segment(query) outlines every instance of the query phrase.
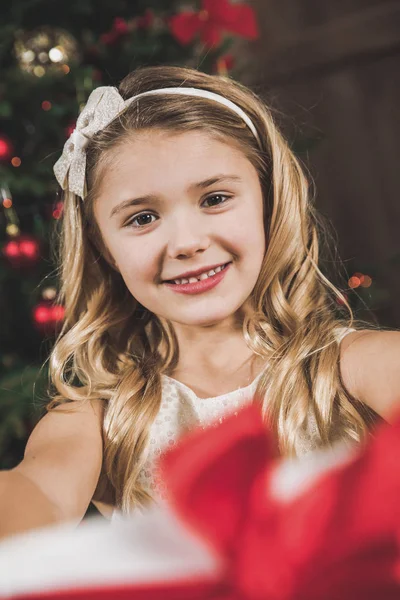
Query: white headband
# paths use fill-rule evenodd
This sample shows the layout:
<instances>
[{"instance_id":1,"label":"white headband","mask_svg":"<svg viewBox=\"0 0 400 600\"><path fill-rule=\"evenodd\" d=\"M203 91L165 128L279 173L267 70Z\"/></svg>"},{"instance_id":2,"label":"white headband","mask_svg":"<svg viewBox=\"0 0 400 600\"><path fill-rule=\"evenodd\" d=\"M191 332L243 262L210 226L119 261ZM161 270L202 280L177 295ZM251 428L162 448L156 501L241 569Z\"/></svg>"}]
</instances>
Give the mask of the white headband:
<instances>
[{"instance_id":1,"label":"white headband","mask_svg":"<svg viewBox=\"0 0 400 600\"><path fill-rule=\"evenodd\" d=\"M126 100L122 98L115 86L100 86L91 93L85 106L78 118L75 129L66 142L61 156L54 166L54 174L63 191L67 189L84 199L87 193L85 172L86 168L86 154L85 150L90 140L94 134L103 129L121 113L135 100L146 95L161 94L174 94L201 97L213 100L229 108L239 115L250 129L260 145L260 140L255 127L248 115L237 105L220 95L206 90L196 88L176 87L156 89L141 93Z\"/></svg>"}]
</instances>

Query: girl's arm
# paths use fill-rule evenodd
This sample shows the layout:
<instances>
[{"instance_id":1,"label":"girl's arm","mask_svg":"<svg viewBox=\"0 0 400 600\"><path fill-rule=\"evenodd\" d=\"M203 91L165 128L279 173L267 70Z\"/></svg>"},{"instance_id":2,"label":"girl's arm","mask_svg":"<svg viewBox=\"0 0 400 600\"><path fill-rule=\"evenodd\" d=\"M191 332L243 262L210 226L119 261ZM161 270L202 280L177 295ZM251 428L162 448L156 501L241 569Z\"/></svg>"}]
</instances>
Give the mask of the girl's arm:
<instances>
[{"instance_id":1,"label":"girl's arm","mask_svg":"<svg viewBox=\"0 0 400 600\"><path fill-rule=\"evenodd\" d=\"M0 538L16 533L62 521L79 522L84 515L93 495L101 471L103 447L102 433L103 408L101 402L83 404L71 402L46 414L37 425L28 440L23 461L12 470L0 472Z\"/></svg>"},{"instance_id":2,"label":"girl's arm","mask_svg":"<svg viewBox=\"0 0 400 600\"><path fill-rule=\"evenodd\" d=\"M341 343L341 373L343 382L347 390L355 397L371 407L377 413L390 423L394 421L396 415L400 410L400 331L375 331L363 330L348 334Z\"/></svg>"}]
</instances>

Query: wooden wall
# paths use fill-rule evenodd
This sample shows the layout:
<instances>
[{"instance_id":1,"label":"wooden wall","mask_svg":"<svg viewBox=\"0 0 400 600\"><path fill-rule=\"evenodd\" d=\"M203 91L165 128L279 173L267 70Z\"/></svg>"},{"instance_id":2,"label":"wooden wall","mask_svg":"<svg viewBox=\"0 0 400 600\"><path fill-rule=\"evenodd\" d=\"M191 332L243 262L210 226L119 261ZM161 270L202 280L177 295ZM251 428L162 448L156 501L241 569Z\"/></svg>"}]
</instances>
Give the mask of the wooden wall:
<instances>
[{"instance_id":1,"label":"wooden wall","mask_svg":"<svg viewBox=\"0 0 400 600\"><path fill-rule=\"evenodd\" d=\"M261 35L258 41L240 48L239 66L244 61L240 79L254 88L277 110L278 121L295 148L308 150L303 156L317 185L317 206L330 219L338 233L340 256L350 264L380 264L376 285L389 291L389 299L381 301L376 316L382 325L400 328L400 5L400 1L369 0L255 0L251 3L257 12Z\"/></svg>"}]
</instances>

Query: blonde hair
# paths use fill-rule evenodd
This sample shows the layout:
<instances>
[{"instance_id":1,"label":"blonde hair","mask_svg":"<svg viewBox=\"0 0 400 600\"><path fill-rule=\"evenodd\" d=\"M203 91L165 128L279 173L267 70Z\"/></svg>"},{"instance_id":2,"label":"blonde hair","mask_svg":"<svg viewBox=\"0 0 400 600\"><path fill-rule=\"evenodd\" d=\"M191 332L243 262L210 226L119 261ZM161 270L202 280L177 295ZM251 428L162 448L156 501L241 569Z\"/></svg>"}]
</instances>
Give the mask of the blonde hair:
<instances>
[{"instance_id":1,"label":"blonde hair","mask_svg":"<svg viewBox=\"0 0 400 600\"><path fill-rule=\"evenodd\" d=\"M117 506L126 513L136 504L146 504L151 497L141 486L139 477L151 426L159 410L161 399L161 374L171 372L178 364L179 350L172 323L144 309L131 295L109 256L94 217L93 207L103 172L132 131L152 128L176 132L203 130L218 139L237 144L258 172L264 200L266 250L258 280L249 301L251 310L244 316L243 333L248 347L274 365L260 377L256 393L267 421L277 434L282 455L294 455L307 420L312 413L316 421L315 445L329 444L337 435L354 440L364 440L371 420L371 412L346 392L340 378L337 328L353 325L353 314L343 295L322 273L318 267L319 249L317 217L309 197L308 183L298 162L279 132L268 109L255 93L229 78L210 75L186 68L161 66L137 69L122 81L118 89L124 99L155 88L185 86L206 89L226 97L242 108L253 121L261 139L261 150L250 130L234 112L210 100L183 96L145 97L136 102L92 139L87 149L87 173L88 195L84 202L72 193L64 193L64 211L57 246L61 285L59 299L65 305L65 321L50 356L50 377L55 390L47 409L68 401L104 400L104 470L113 487ZM347 308L348 318L338 316L337 299Z\"/></svg>"}]
</instances>

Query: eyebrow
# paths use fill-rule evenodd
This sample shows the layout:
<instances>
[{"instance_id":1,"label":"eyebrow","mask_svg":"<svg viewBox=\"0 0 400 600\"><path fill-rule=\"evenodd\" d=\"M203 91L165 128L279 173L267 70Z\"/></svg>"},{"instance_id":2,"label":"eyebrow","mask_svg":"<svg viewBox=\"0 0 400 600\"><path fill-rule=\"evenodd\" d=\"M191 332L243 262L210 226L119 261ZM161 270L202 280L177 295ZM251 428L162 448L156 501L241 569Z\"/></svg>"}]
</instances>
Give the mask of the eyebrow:
<instances>
[{"instance_id":1,"label":"eyebrow","mask_svg":"<svg viewBox=\"0 0 400 600\"><path fill-rule=\"evenodd\" d=\"M110 213L110 219L129 207L138 206L151 203L155 204L160 199L154 194L150 194L141 197L124 200L113 208ZM216 175L199 182L191 184L188 188L188 192L200 189L204 189L210 186L223 181L241 182L242 178L236 175Z\"/></svg>"}]
</instances>

